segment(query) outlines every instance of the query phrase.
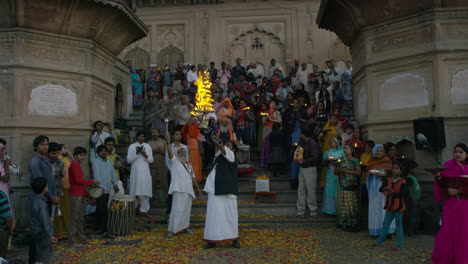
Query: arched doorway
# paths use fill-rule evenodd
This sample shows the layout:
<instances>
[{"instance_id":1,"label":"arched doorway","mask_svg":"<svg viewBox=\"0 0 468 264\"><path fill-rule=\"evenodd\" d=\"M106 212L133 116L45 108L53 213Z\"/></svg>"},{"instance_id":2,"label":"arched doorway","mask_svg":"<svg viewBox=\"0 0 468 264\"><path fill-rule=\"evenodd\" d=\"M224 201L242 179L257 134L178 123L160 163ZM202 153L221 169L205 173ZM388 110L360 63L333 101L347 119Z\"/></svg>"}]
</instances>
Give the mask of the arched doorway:
<instances>
[{"instance_id":1,"label":"arched doorway","mask_svg":"<svg viewBox=\"0 0 468 264\"><path fill-rule=\"evenodd\" d=\"M130 61L133 68L138 69L142 69L146 71L148 71L150 62L149 61L149 56L148 52L143 49L139 47L136 47L128 52L125 56L125 61Z\"/></svg>"},{"instance_id":2,"label":"arched doorway","mask_svg":"<svg viewBox=\"0 0 468 264\"><path fill-rule=\"evenodd\" d=\"M163 66L166 64L170 65L172 67L176 67L178 61L179 62L183 62L184 60L184 56L183 52L179 49L171 45L170 45L159 52L158 58L158 62L159 66Z\"/></svg>"}]
</instances>

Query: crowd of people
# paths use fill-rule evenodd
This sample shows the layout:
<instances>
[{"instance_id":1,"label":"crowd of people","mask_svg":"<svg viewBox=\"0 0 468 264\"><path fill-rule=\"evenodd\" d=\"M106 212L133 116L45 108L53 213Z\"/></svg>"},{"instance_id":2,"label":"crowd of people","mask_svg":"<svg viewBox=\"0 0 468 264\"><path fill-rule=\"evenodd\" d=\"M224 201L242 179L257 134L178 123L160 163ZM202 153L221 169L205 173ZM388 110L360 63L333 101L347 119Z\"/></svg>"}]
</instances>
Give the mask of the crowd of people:
<instances>
[{"instance_id":1,"label":"crowd of people","mask_svg":"<svg viewBox=\"0 0 468 264\"><path fill-rule=\"evenodd\" d=\"M223 62L218 70L212 62L210 68L178 65L174 74L167 65L163 71L154 67L144 83L134 69L130 69L134 86L134 107L144 109L144 129L135 133L136 142L129 146L126 157L122 158L115 152L116 136L110 123L95 121L88 150L79 146L71 153L63 144L52 142L45 136L37 136L32 143L35 153L29 166L31 188L30 201L30 262L46 262L50 259L53 243L67 236L70 246L87 242L84 219L87 209L88 186L99 186L103 194L92 201L95 207L95 231L100 234L106 234L109 200L118 193L135 197L138 216L156 222L149 210L157 206L166 208L166 216L157 221L168 224L168 239L181 232L190 234L190 213L193 200L204 190L208 195L204 240L208 249L215 247L217 243L231 241L233 247L239 248L237 201L237 168L236 147L258 153L260 167L277 172L279 167L289 167L287 173L292 189L297 189L297 215L314 217L320 212L336 217L337 225L345 231L360 231L362 224L360 215L363 209L368 208L368 231L377 239L374 246L382 244L388 234L396 233L396 245L392 250L400 250L403 245L403 229L409 235L417 234L419 225L418 202L422 194L417 178L417 163L400 155L395 144L388 142L384 146L364 137L358 123L353 118L351 64L339 75L334 60L327 61L325 70L319 71L315 65L310 69L297 61L286 75L280 65L273 59L266 75L255 70L255 64L244 67L239 58L233 68ZM437 237L433 257L433 263L465 263L468 259L468 232L463 222L467 220L466 186L455 180L448 185L446 179L459 179L468 174L467 145L459 144L454 147L454 159L444 164L447 170L433 169L435 180L435 199L444 202L442 226ZM10 158L5 152L7 141L0 139L0 250L0 257L5 257L9 236L13 235L13 213L10 208L8 187ZM214 112L193 114L200 70L211 74ZM323 187L323 203L319 209L316 190ZM91 169L91 177L84 177L83 168L89 164ZM124 180L122 173L126 168L130 173L128 180ZM203 167L212 169L208 174L204 173Z\"/></svg>"}]
</instances>

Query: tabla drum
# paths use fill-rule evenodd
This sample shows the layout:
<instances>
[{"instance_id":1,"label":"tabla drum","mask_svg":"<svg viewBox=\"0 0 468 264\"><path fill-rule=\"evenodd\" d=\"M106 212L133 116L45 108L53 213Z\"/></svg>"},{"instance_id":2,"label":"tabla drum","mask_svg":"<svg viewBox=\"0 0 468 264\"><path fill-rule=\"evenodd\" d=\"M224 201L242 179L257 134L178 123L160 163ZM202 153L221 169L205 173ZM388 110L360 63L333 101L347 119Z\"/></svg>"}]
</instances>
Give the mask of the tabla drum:
<instances>
[{"instance_id":1,"label":"tabla drum","mask_svg":"<svg viewBox=\"0 0 468 264\"><path fill-rule=\"evenodd\" d=\"M115 194L112 198L109 209L108 217L107 222L107 228L109 235L114 236L125 236L129 234L133 230L135 219L135 215L136 201L134 197L120 194Z\"/></svg>"},{"instance_id":2,"label":"tabla drum","mask_svg":"<svg viewBox=\"0 0 468 264\"><path fill-rule=\"evenodd\" d=\"M104 189L98 186L94 186L90 189L89 193L92 198L97 199L102 196L103 192L104 194Z\"/></svg>"}]
</instances>

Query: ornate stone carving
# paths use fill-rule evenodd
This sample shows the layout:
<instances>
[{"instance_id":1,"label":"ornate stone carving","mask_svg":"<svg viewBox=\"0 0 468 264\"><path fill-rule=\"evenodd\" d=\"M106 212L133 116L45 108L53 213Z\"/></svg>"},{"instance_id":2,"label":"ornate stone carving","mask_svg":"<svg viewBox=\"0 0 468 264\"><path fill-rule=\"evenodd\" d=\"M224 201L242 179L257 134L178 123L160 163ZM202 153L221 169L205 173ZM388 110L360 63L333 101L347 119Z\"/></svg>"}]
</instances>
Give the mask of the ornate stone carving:
<instances>
[{"instance_id":1,"label":"ornate stone carving","mask_svg":"<svg viewBox=\"0 0 468 264\"><path fill-rule=\"evenodd\" d=\"M131 61L133 67L137 69L146 69L150 66L149 55L146 51L141 48L137 47L128 52L125 56L125 61Z\"/></svg>"},{"instance_id":2,"label":"ornate stone carving","mask_svg":"<svg viewBox=\"0 0 468 264\"><path fill-rule=\"evenodd\" d=\"M364 86L363 86L359 88L359 89L357 101L358 115L361 117L365 117L367 114L367 109L368 103L367 101L368 97L367 92L367 88Z\"/></svg>"},{"instance_id":3,"label":"ornate stone carving","mask_svg":"<svg viewBox=\"0 0 468 264\"><path fill-rule=\"evenodd\" d=\"M186 50L185 49L185 24L173 24L169 25L157 25L157 35L161 37L157 48L158 52L165 48L169 46L173 46L182 51Z\"/></svg>"}]
</instances>

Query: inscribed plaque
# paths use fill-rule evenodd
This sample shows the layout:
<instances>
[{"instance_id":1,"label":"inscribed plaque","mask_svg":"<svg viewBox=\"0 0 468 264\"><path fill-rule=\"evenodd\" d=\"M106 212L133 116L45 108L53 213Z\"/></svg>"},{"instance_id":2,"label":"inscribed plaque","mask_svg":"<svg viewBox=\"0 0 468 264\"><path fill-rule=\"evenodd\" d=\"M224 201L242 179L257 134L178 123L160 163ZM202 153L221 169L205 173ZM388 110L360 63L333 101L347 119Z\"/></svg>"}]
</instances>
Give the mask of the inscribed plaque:
<instances>
[{"instance_id":1,"label":"inscribed plaque","mask_svg":"<svg viewBox=\"0 0 468 264\"><path fill-rule=\"evenodd\" d=\"M75 93L71 90L60 85L54 84L45 84L36 87L32 89L31 93L31 97L29 103L29 114L33 115L50 116L62 116L67 117L76 115L78 112L77 97Z\"/></svg>"}]
</instances>

